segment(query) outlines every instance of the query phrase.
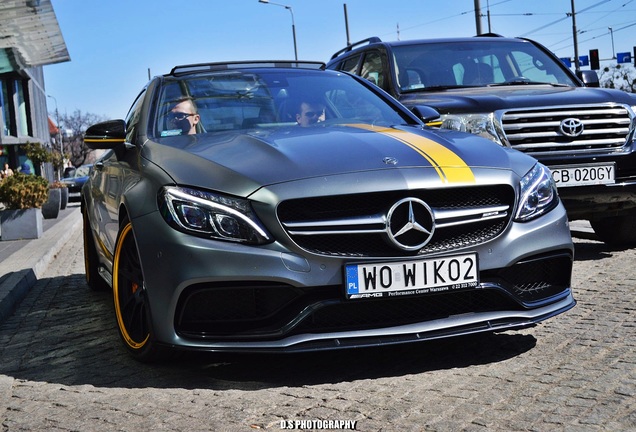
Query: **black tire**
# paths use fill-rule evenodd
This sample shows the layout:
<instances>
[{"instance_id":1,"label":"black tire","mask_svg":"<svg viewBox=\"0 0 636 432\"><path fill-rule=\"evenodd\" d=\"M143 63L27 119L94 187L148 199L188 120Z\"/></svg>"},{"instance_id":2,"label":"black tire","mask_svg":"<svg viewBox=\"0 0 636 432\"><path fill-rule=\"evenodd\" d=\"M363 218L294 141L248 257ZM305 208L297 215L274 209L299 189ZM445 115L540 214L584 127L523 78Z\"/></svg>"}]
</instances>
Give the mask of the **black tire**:
<instances>
[{"instance_id":1,"label":"black tire","mask_svg":"<svg viewBox=\"0 0 636 432\"><path fill-rule=\"evenodd\" d=\"M163 348L156 345L153 339L153 333L148 300L140 259L131 223L127 219L122 222L116 243L113 264L113 290L115 311L118 330L125 347L132 357L141 362L152 362L164 360L166 352Z\"/></svg>"},{"instance_id":2,"label":"black tire","mask_svg":"<svg viewBox=\"0 0 636 432\"><path fill-rule=\"evenodd\" d=\"M599 239L607 244L615 246L627 246L636 244L636 215L625 215L621 216L614 216L589 221Z\"/></svg>"},{"instance_id":3,"label":"black tire","mask_svg":"<svg viewBox=\"0 0 636 432\"><path fill-rule=\"evenodd\" d=\"M100 276L98 271L99 265L99 260L94 239L91 230L86 208L86 206L82 206L83 226L83 237L84 257L86 282L91 289L95 291L107 291L111 288L104 279Z\"/></svg>"}]
</instances>

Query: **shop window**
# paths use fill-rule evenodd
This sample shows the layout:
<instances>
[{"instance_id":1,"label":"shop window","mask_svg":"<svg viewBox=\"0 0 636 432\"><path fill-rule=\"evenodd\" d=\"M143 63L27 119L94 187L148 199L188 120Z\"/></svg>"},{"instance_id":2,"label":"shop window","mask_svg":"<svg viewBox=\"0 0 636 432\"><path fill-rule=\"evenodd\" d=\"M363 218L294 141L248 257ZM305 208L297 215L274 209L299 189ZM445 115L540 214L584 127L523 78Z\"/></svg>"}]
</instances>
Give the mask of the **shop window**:
<instances>
[{"instance_id":1,"label":"shop window","mask_svg":"<svg viewBox=\"0 0 636 432\"><path fill-rule=\"evenodd\" d=\"M9 103L9 93L6 80L0 80L0 124L2 128L2 136L8 136L11 134L12 126Z\"/></svg>"},{"instance_id":2,"label":"shop window","mask_svg":"<svg viewBox=\"0 0 636 432\"><path fill-rule=\"evenodd\" d=\"M29 122L26 98L24 86L24 81L15 80L14 83L16 107L16 113L18 129L18 136L29 136Z\"/></svg>"},{"instance_id":3,"label":"shop window","mask_svg":"<svg viewBox=\"0 0 636 432\"><path fill-rule=\"evenodd\" d=\"M30 114L28 87L28 81L22 79L18 76L13 74L6 74L0 78L0 85L1 89L0 96L0 125L2 128L2 136L21 137L31 137L32 129Z\"/></svg>"}]
</instances>

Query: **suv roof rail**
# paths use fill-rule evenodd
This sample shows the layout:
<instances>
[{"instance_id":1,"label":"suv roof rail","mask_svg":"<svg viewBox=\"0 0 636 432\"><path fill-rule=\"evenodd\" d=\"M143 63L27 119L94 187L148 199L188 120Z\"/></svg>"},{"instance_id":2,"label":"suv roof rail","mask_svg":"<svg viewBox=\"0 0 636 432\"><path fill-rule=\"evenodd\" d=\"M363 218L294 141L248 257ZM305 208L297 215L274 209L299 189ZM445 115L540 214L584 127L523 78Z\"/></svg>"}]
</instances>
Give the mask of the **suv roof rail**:
<instances>
[{"instance_id":1,"label":"suv roof rail","mask_svg":"<svg viewBox=\"0 0 636 432\"><path fill-rule=\"evenodd\" d=\"M355 46L356 47L365 43L371 44L372 43L382 42L380 38L374 36L354 43L349 45L341 50L332 55L331 59L333 59L344 53L353 50Z\"/></svg>"},{"instance_id":2,"label":"suv roof rail","mask_svg":"<svg viewBox=\"0 0 636 432\"><path fill-rule=\"evenodd\" d=\"M293 68L316 69L325 69L325 63L316 61L277 60L258 60L254 61L241 61L227 62L205 63L183 65L175 66L168 75L179 75L203 72L212 71L249 68L256 67L281 68Z\"/></svg>"}]
</instances>

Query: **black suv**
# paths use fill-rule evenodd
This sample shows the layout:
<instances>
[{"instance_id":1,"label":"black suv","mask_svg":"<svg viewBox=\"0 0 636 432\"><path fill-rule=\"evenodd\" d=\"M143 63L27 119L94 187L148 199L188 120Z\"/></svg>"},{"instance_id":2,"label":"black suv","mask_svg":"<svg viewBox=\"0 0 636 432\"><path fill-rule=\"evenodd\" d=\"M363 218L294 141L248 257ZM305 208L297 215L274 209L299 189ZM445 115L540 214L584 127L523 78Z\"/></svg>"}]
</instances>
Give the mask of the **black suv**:
<instances>
[{"instance_id":1,"label":"black suv","mask_svg":"<svg viewBox=\"0 0 636 432\"><path fill-rule=\"evenodd\" d=\"M470 132L531 155L550 167L571 220L588 219L597 234L606 243L627 244L636 242L636 96L622 91L597 88L599 79L594 71L587 70L575 75L548 49L532 40L485 35L476 37L384 42L375 36L351 45L333 55L326 68L349 72L367 78L396 98L433 126Z\"/></svg>"}]
</instances>

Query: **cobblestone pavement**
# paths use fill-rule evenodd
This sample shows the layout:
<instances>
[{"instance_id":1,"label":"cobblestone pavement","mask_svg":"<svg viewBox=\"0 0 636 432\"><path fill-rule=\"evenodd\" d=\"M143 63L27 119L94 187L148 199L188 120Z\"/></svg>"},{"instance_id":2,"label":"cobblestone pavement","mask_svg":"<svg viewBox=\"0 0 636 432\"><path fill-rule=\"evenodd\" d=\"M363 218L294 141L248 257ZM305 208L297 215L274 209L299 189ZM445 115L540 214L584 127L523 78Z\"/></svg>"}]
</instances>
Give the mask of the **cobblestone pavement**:
<instances>
[{"instance_id":1,"label":"cobblestone pavement","mask_svg":"<svg viewBox=\"0 0 636 432\"><path fill-rule=\"evenodd\" d=\"M91 293L84 281L80 233L70 239L77 248L64 248L12 317L0 326L0 418L3 431L123 431L160 430L221 431L280 430L282 424L316 431L320 427L345 427L328 421L355 421L356 431L611 431L636 430L636 316L635 273L636 250L615 250L592 240L576 239L575 294L579 305L570 311L525 331L420 343L415 345L315 354L230 356L190 355L176 363L153 366L139 364L127 357L116 335L110 293Z\"/></svg>"}]
</instances>

